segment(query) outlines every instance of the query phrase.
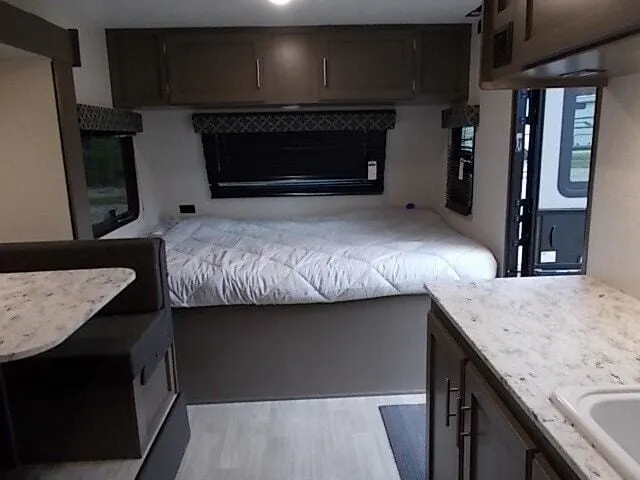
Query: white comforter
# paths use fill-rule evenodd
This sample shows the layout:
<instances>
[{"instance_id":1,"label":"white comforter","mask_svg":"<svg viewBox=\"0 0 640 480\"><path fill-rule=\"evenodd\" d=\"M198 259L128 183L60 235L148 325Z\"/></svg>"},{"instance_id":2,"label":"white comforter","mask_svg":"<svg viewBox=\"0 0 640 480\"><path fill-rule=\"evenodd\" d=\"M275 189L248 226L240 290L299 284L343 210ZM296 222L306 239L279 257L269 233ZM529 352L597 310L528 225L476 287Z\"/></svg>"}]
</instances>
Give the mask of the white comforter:
<instances>
[{"instance_id":1,"label":"white comforter","mask_svg":"<svg viewBox=\"0 0 640 480\"><path fill-rule=\"evenodd\" d=\"M290 221L243 221L199 216L179 223L165 233L172 305L176 307L253 304L257 305L337 302L396 295L425 293L424 283L448 279L490 279L496 276L497 265L493 256L485 247L454 232L436 214L425 210L377 209L332 216Z\"/></svg>"}]
</instances>

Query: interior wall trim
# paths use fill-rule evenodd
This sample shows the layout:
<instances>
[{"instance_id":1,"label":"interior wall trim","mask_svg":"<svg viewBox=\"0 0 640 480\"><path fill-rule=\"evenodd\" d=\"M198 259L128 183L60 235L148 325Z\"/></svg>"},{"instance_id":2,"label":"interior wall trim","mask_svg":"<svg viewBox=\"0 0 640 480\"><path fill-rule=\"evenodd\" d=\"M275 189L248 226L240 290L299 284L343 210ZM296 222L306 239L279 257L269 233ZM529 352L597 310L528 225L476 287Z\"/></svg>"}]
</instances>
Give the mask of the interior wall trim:
<instances>
[{"instance_id":1,"label":"interior wall trim","mask_svg":"<svg viewBox=\"0 0 640 480\"><path fill-rule=\"evenodd\" d=\"M70 64L73 62L72 42L68 31L41 18L0 0L0 43L16 48Z\"/></svg>"},{"instance_id":2,"label":"interior wall trim","mask_svg":"<svg viewBox=\"0 0 640 480\"><path fill-rule=\"evenodd\" d=\"M470 126L478 127L480 119L480 105L459 105L447 110L442 111L442 128L447 129L452 129Z\"/></svg>"},{"instance_id":3,"label":"interior wall trim","mask_svg":"<svg viewBox=\"0 0 640 480\"><path fill-rule=\"evenodd\" d=\"M387 110L302 112L236 113L193 114L193 124L195 132L199 134L258 133L302 132L315 131L378 131L394 129L396 121L396 111L392 109Z\"/></svg>"},{"instance_id":4,"label":"interior wall trim","mask_svg":"<svg viewBox=\"0 0 640 480\"><path fill-rule=\"evenodd\" d=\"M99 131L129 133L133 134L143 132L142 114L124 109L111 108L82 104L78 104L77 111L79 125L82 131Z\"/></svg>"}]
</instances>

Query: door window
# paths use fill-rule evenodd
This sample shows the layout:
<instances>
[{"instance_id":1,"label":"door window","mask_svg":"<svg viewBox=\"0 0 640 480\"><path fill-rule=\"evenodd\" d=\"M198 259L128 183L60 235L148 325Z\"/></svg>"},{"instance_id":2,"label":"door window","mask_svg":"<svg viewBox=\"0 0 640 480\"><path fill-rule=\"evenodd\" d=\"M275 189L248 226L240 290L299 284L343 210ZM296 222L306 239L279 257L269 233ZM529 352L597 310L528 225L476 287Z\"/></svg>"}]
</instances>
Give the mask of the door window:
<instances>
[{"instance_id":1,"label":"door window","mask_svg":"<svg viewBox=\"0 0 640 480\"><path fill-rule=\"evenodd\" d=\"M558 173L558 190L565 197L587 197L590 164L592 155L596 106L596 88L587 88L585 89L566 89L564 95L563 123L561 136L560 159Z\"/></svg>"}]
</instances>

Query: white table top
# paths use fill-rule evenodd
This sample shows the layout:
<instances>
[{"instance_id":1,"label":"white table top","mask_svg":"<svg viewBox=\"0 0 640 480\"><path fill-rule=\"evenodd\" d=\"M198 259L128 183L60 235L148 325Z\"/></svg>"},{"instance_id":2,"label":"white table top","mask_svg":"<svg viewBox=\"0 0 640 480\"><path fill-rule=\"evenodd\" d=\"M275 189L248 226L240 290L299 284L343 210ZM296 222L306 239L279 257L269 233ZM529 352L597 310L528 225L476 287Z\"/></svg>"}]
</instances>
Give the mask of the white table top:
<instances>
[{"instance_id":1,"label":"white table top","mask_svg":"<svg viewBox=\"0 0 640 480\"><path fill-rule=\"evenodd\" d=\"M49 350L60 344L76 331L128 285L135 280L134 270L123 268L96 269L21 273L0 274L0 363L26 358Z\"/></svg>"}]
</instances>

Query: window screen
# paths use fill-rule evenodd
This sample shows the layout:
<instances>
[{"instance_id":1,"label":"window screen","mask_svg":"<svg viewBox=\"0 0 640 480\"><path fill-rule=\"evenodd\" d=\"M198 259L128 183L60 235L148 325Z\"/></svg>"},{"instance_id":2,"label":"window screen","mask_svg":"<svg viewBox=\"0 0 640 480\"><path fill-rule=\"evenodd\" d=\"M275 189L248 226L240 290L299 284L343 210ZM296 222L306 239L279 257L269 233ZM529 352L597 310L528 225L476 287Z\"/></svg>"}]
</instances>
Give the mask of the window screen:
<instances>
[{"instance_id":1,"label":"window screen","mask_svg":"<svg viewBox=\"0 0 640 480\"><path fill-rule=\"evenodd\" d=\"M384 187L384 172L386 153L386 131L315 131L309 132L203 134L202 138L208 176L212 197L253 197L287 195L325 195L382 194Z\"/></svg>"},{"instance_id":2,"label":"window screen","mask_svg":"<svg viewBox=\"0 0 640 480\"><path fill-rule=\"evenodd\" d=\"M561 194L566 197L586 197L588 192L588 185L594 133L597 89L595 88L583 88L579 89L566 89L564 99L563 120L559 166L558 187Z\"/></svg>"},{"instance_id":3,"label":"window screen","mask_svg":"<svg viewBox=\"0 0 640 480\"><path fill-rule=\"evenodd\" d=\"M98 238L138 218L139 214L139 204L133 143L132 137L98 133L98 134L83 134L83 147L85 170L89 197L90 211L94 236Z\"/></svg>"},{"instance_id":4,"label":"window screen","mask_svg":"<svg viewBox=\"0 0 640 480\"><path fill-rule=\"evenodd\" d=\"M452 129L451 143L449 153L447 179L446 204L447 208L466 216L470 215L472 211L473 195L474 158L475 154L475 127L471 126Z\"/></svg>"}]
</instances>

